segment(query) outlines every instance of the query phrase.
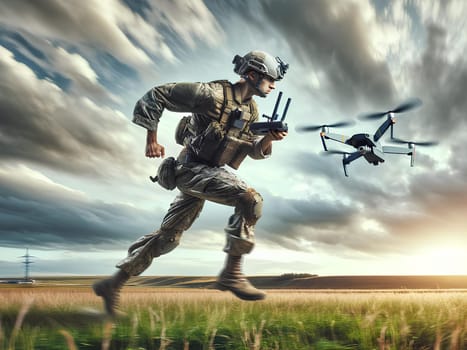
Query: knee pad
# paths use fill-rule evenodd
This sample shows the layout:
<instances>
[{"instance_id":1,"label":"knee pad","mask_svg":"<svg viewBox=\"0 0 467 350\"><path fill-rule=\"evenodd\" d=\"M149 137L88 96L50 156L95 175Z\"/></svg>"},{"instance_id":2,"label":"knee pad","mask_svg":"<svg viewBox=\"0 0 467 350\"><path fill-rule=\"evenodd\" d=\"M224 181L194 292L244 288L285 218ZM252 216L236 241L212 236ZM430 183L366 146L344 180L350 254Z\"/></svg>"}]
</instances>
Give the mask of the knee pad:
<instances>
[{"instance_id":1,"label":"knee pad","mask_svg":"<svg viewBox=\"0 0 467 350\"><path fill-rule=\"evenodd\" d=\"M255 225L257 221L262 215L263 199L261 195L252 188L248 188L246 192L240 195L239 202L237 208L245 219L246 220L246 224L250 226Z\"/></svg>"},{"instance_id":2,"label":"knee pad","mask_svg":"<svg viewBox=\"0 0 467 350\"><path fill-rule=\"evenodd\" d=\"M152 262L153 258L159 257L161 255L168 253L174 249L179 245L180 239L183 231L174 231L168 232L159 230L154 234L148 235L138 241L138 245L133 245L132 248L127 257L120 261L116 266L125 271L132 276L137 276L146 270Z\"/></svg>"}]
</instances>

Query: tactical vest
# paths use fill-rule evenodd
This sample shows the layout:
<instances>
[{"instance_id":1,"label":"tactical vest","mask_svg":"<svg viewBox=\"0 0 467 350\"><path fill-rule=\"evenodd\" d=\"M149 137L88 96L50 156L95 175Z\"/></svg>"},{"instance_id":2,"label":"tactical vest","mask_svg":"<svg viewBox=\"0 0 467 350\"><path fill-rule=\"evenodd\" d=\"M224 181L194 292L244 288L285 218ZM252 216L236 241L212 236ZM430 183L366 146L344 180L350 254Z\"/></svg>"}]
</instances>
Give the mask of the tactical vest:
<instances>
[{"instance_id":1,"label":"tactical vest","mask_svg":"<svg viewBox=\"0 0 467 350\"><path fill-rule=\"evenodd\" d=\"M233 85L229 81L223 80L211 82L223 85L223 96L215 99L215 108L207 112L203 115L193 115L183 117L176 130L176 139L177 143L187 147L188 151L194 153L195 157L200 161L213 166L222 166L226 164L235 169L238 169L241 163L252 150L255 137L249 130L250 124L256 121L258 113L255 102L253 100L248 104L239 104L234 97ZM208 124L200 130L200 125L195 125L203 121Z\"/></svg>"}]
</instances>

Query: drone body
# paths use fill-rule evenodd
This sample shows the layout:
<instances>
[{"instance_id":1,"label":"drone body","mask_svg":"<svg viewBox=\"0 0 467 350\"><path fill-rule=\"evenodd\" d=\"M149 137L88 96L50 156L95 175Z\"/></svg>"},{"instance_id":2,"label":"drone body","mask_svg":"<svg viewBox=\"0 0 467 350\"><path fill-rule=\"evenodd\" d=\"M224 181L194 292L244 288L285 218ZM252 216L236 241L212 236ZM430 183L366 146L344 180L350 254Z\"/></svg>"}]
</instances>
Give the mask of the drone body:
<instances>
[{"instance_id":1,"label":"drone body","mask_svg":"<svg viewBox=\"0 0 467 350\"><path fill-rule=\"evenodd\" d=\"M324 150L329 154L342 154L343 158L342 162L345 176L348 176L347 169L348 164L361 157L370 163L376 166L385 161L385 154L401 154L411 156L411 167L414 163L415 145L428 146L437 144L434 142L416 142L400 140L394 137L393 128L395 121L394 114L407 111L421 105L419 98L405 102L393 110L387 112L377 113L361 116L360 119L376 119L387 116L386 120L382 123L373 135L362 133L355 134L350 137L342 134L330 133L328 128L354 125L350 122L342 122L329 125L312 126L299 128L298 131L313 131L321 129L320 135ZM327 149L326 140L333 140L353 147L356 151L350 152L331 150ZM391 142L407 144L407 147L387 146L382 145L379 141L389 128L391 131Z\"/></svg>"}]
</instances>

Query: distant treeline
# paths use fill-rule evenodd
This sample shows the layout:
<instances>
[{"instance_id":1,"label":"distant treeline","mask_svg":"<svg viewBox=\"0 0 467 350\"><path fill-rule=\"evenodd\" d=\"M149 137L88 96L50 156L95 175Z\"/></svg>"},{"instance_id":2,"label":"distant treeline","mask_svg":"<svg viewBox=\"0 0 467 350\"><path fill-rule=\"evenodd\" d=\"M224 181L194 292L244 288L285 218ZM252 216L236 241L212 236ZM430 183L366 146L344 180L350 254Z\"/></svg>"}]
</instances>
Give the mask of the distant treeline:
<instances>
[{"instance_id":1,"label":"distant treeline","mask_svg":"<svg viewBox=\"0 0 467 350\"><path fill-rule=\"evenodd\" d=\"M286 273L279 276L278 279L283 281L285 280L289 280L305 278L309 278L318 277L318 274L300 273Z\"/></svg>"}]
</instances>

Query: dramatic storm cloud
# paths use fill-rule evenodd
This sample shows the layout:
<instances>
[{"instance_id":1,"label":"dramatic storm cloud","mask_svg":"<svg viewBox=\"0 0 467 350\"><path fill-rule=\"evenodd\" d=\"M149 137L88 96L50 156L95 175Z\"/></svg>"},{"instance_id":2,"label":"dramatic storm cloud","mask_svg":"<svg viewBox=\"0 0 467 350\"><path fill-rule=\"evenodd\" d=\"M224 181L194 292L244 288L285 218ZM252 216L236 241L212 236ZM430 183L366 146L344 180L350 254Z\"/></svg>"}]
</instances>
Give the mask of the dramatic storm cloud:
<instances>
[{"instance_id":1,"label":"dramatic storm cloud","mask_svg":"<svg viewBox=\"0 0 467 350\"><path fill-rule=\"evenodd\" d=\"M332 2L323 1L265 2L263 6L265 14L271 25L275 25L278 31L283 34L294 53L309 67L314 70L319 82L335 101L345 110L353 109L361 100L382 103L392 100L394 89L391 75L384 59L375 56L369 37L370 29L376 25L364 17L366 8L352 2Z\"/></svg>"},{"instance_id":2,"label":"dramatic storm cloud","mask_svg":"<svg viewBox=\"0 0 467 350\"><path fill-rule=\"evenodd\" d=\"M103 248L110 249L120 245L124 242L135 238L135 233L143 234L152 221L151 215L146 211L126 205L109 204L101 201L92 200L82 193L63 186L26 167L6 167L0 169L0 219L2 223L0 233L0 244L4 246L26 246L37 248L75 249L79 246L94 250Z\"/></svg>"},{"instance_id":3,"label":"dramatic storm cloud","mask_svg":"<svg viewBox=\"0 0 467 350\"><path fill-rule=\"evenodd\" d=\"M299 266L301 272L342 274L375 273L430 273L432 256L451 255L458 249L467 249L463 217L467 207L467 162L463 154L467 109L464 93L467 83L465 20L467 7L464 1L382 1L378 0L300 1L265 0L228 2L155 0L138 2L118 0L92 1L14 1L0 2L0 244L3 256L18 257L17 250L29 245L42 259L42 273L81 273L75 263L84 259L80 249L92 250L88 268L104 263L100 273L108 273L117 252L122 256L131 241L157 228L175 194L149 182L160 161L144 158L146 130L131 123L134 103L154 85L175 81L207 81L217 79L238 80L232 69L231 58L254 49L264 50L287 61L291 67L283 80L277 83L277 90L292 98L288 116L289 137L274 144L272 158L260 161L246 160L237 174L264 196L264 212L256 227L257 247L249 257L255 273L282 273ZM439 141L438 145L430 148L416 147L414 168L410 167L410 156L387 155L385 163L375 167L360 158L348 166L349 178L343 175L341 155L323 156L319 133L296 133L295 126L323 124L352 119L361 113L387 111L410 97L420 97L424 104L417 109L397 116L394 132L398 138L413 141ZM199 219L183 237L180 248L164 258L166 268L155 273L201 274L214 272L213 262L222 260L223 228L234 209L207 203ZM181 114L164 112L160 125L158 139L166 148L167 156L175 156L181 147L174 143L173 133ZM358 133L373 134L385 118L373 121L360 121L346 129L331 129L349 136ZM257 98L261 113L270 114L277 92L267 99ZM350 146L329 142L329 148L350 151ZM1 258L0 275L12 266L5 258ZM391 144L387 134L381 140L384 145ZM460 270L446 266L445 273Z\"/></svg>"},{"instance_id":4,"label":"dramatic storm cloud","mask_svg":"<svg viewBox=\"0 0 467 350\"><path fill-rule=\"evenodd\" d=\"M133 148L124 133L128 131L128 123L122 113L105 106L99 106L86 97L69 95L52 82L44 79L38 79L32 70L24 64L16 61L12 53L4 48L0 47L0 73L2 77L0 84L2 92L0 99L2 122L0 131L1 137L0 157L6 160L28 160L64 170L82 173L102 174L102 168L95 166L99 163L121 162L131 164L126 149Z\"/></svg>"}]
</instances>

